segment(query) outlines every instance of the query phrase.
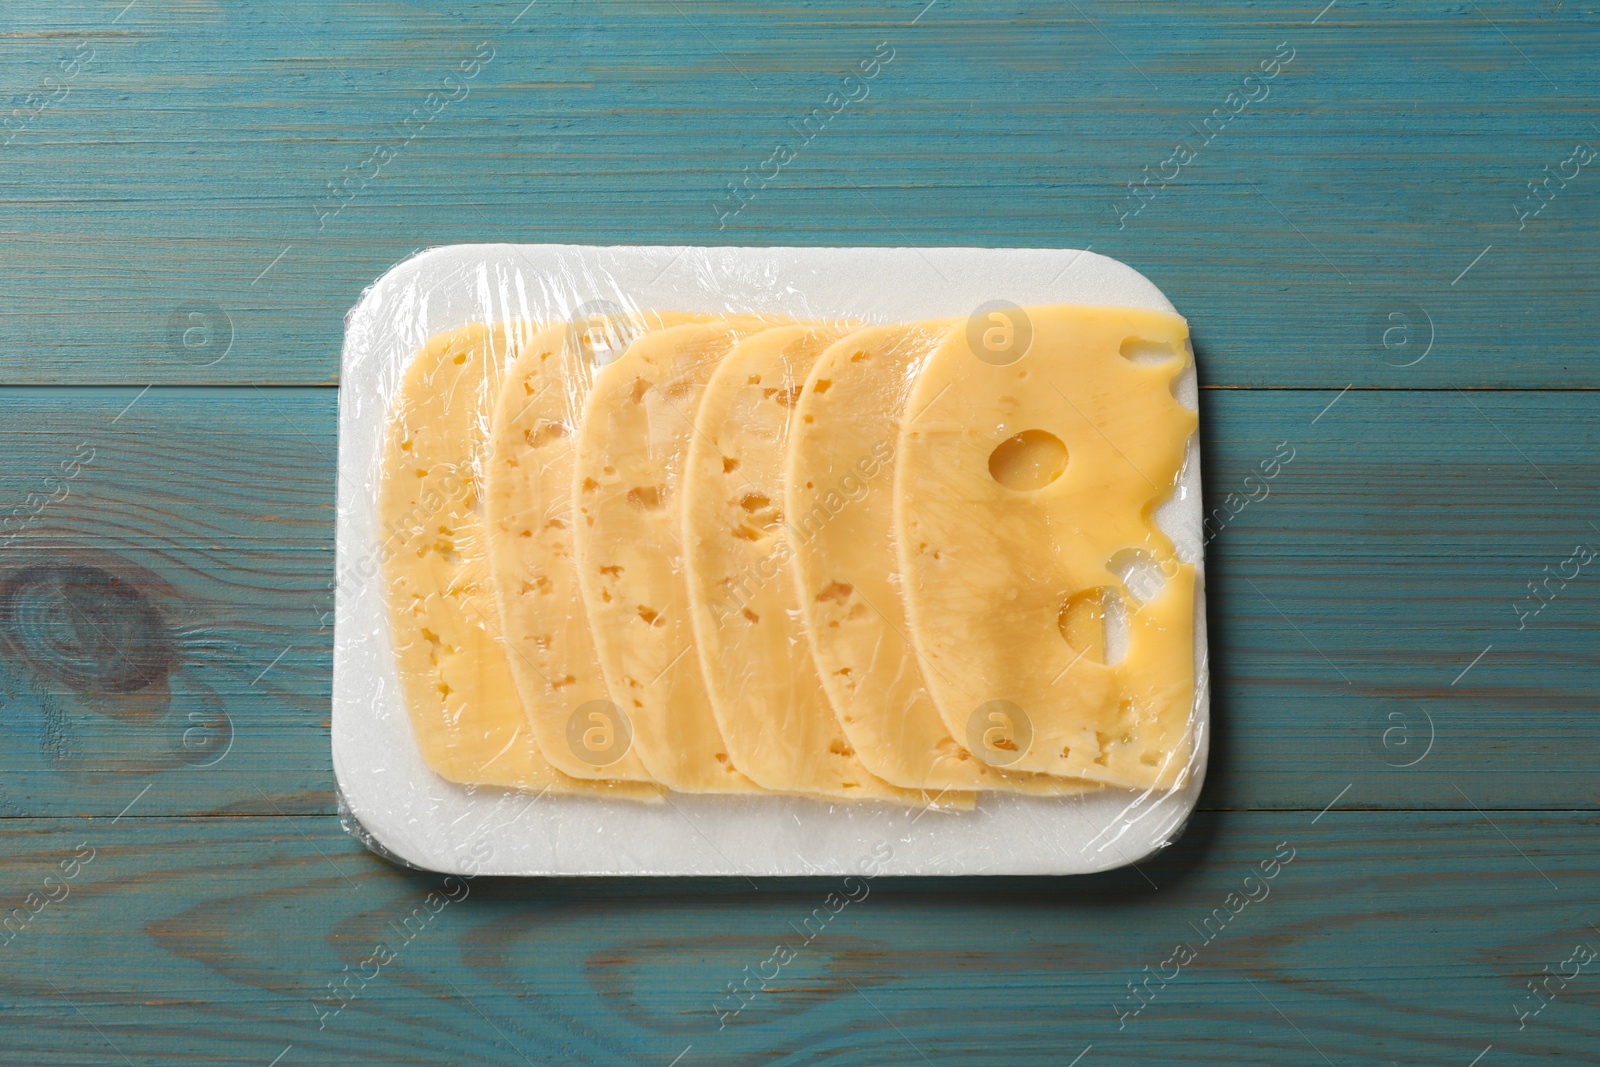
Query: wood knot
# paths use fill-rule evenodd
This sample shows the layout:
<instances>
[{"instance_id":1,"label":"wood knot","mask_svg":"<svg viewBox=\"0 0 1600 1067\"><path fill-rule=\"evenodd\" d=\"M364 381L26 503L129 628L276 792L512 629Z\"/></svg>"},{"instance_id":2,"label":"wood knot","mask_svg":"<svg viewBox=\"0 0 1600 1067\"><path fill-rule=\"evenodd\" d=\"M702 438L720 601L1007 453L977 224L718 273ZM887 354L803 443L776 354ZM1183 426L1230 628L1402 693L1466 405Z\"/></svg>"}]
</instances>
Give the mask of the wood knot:
<instances>
[{"instance_id":1,"label":"wood knot","mask_svg":"<svg viewBox=\"0 0 1600 1067\"><path fill-rule=\"evenodd\" d=\"M151 599L139 588L98 567L74 564L51 564L26 567L0 578L0 640L31 668L83 694L133 693L164 682L175 666L177 657L172 632Z\"/></svg>"}]
</instances>

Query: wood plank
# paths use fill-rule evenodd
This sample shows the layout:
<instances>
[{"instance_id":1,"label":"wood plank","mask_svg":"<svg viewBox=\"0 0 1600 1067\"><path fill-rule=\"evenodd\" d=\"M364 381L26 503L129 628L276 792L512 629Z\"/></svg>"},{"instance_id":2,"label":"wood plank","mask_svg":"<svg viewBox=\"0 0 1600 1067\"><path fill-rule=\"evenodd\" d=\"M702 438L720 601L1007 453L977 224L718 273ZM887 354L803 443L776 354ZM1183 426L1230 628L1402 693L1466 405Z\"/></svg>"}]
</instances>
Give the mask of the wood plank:
<instances>
[{"instance_id":1,"label":"wood plank","mask_svg":"<svg viewBox=\"0 0 1600 1067\"><path fill-rule=\"evenodd\" d=\"M1377 806L1451 807L1461 802L1455 782L1496 806L1590 806L1599 800L1591 770L1600 735L1590 731L1595 695L1594 627L1600 600L1595 564L1566 564L1578 544L1600 549L1600 471L1590 457L1600 442L1600 398L1589 394L1464 394L1453 390L1404 394L1353 390L1345 394L1208 392L1206 496L1210 515L1242 507L1211 543L1209 585L1220 779L1208 793L1208 803L1245 806L1299 804L1355 783L1349 802ZM1280 441L1298 451L1275 479L1262 480L1261 465L1277 455ZM1553 576L1536 596L1528 586ZM1559 749L1585 754L1569 762Z\"/></svg>"},{"instance_id":2,"label":"wood plank","mask_svg":"<svg viewBox=\"0 0 1600 1067\"><path fill-rule=\"evenodd\" d=\"M1314 21L1316 3L1097 4L1022 11L998 0L870 5L832 0L791 11L741 1L693 11L670 2L540 6L519 19L524 0L457 3L447 13L405 3L137 4L119 16L84 0L12 12L0 51L13 91L66 94L24 114L1 154L0 382L329 384L337 378L343 314L377 275L418 248L453 242L1090 245L1146 271L1193 321L1208 380L1219 385L1600 387L1590 331L1600 194L1592 166L1551 184L1539 216L1520 221L1516 206L1581 143L1600 146L1587 109L1600 90L1594 25L1580 5L1461 5L1443 0L1389 6L1345 0ZM895 57L739 214L719 227L718 199L865 61L882 41ZM1195 131L1283 42L1295 59L1203 148ZM415 137L397 130L482 43L494 56ZM1198 155L1131 220L1129 182L1171 170L1173 144L1187 136ZM381 143L398 151L336 216L327 185L356 175ZM62 81L81 45L93 57Z\"/></svg>"},{"instance_id":3,"label":"wood plank","mask_svg":"<svg viewBox=\"0 0 1600 1067\"><path fill-rule=\"evenodd\" d=\"M332 390L58 389L0 390L7 417L0 434L0 661L0 815L91 812L115 814L139 794L138 811L330 811L331 763L328 748L335 394Z\"/></svg>"},{"instance_id":4,"label":"wood plank","mask_svg":"<svg viewBox=\"0 0 1600 1067\"><path fill-rule=\"evenodd\" d=\"M8 1024L0 1064L75 1063L268 1063L292 1046L280 1062L662 1064L915 1063L1064 1064L1092 1044L1082 1064L1468 1063L1490 1044L1495 1057L1586 1063L1600 1031L1596 965L1548 986L1543 1009L1520 1029L1517 1012L1539 1005L1526 985L1560 969L1578 943L1600 951L1590 887L1600 878L1600 841L1594 814L1496 813L1493 823L1470 811L1427 813L1219 813L1199 816L1179 844L1139 870L1077 879L905 880L680 880L452 881L395 868L365 852L330 818L11 820L0 821L0 903L26 908L27 893L56 896L26 922L14 915L0 986ZM1143 1008L1128 990L1169 961L1181 943L1196 957L1146 985ZM856 897L823 923L828 893ZM743 1005L726 990L760 971ZM779 944L795 952L785 966L762 966ZM343 1003L328 992L350 974ZM394 959L370 963L380 943Z\"/></svg>"},{"instance_id":5,"label":"wood plank","mask_svg":"<svg viewBox=\"0 0 1600 1067\"><path fill-rule=\"evenodd\" d=\"M1591 807L1597 803L1593 770L1600 743L1593 641L1600 589L1594 565L1567 564L1576 543L1600 548L1600 396L1590 393L1207 391L1204 395L1205 499L1226 518L1208 549L1216 737L1206 807L1318 808L1347 784L1350 804L1383 808L1461 806L1458 783L1484 808ZM16 418L0 431L0 499L25 503L87 441L94 457L13 544L0 549L0 582L28 567L96 567L138 591L144 602L90 590L110 644L80 627L74 645L105 678L130 678L133 664L158 663L163 683L109 696L63 668L47 645L12 639L0 649L0 815L115 815L143 785L158 782L138 807L150 813L332 811L327 732L333 567L332 390L155 389L119 417L138 390L2 390L0 400ZM235 729L226 772L196 773L221 741L220 705ZM1527 586L1567 569L1578 577L1544 586L1545 604ZM136 606L151 603L165 624L152 628Z\"/></svg>"}]
</instances>

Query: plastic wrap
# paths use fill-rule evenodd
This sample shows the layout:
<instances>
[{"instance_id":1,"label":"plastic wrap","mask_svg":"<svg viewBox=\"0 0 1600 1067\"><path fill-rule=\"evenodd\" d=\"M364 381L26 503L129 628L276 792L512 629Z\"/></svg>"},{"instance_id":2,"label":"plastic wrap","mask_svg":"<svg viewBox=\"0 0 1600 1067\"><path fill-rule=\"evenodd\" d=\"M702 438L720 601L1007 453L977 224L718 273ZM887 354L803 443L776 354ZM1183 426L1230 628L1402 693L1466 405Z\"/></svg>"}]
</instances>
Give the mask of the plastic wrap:
<instances>
[{"instance_id":1,"label":"plastic wrap","mask_svg":"<svg viewBox=\"0 0 1600 1067\"><path fill-rule=\"evenodd\" d=\"M368 845L418 867L467 874L886 874L1080 873L1132 863L1174 839L1199 795L1209 735L1196 379L1185 327L1155 286L1119 262L1078 250L684 248L499 245L435 248L388 271L349 315L342 374L333 748L343 806ZM1051 376L1051 351L1138 323L1107 375ZM1090 468L1098 482L1041 510L1039 488ZM1143 389L1144 408L1117 398Z\"/></svg>"}]
</instances>

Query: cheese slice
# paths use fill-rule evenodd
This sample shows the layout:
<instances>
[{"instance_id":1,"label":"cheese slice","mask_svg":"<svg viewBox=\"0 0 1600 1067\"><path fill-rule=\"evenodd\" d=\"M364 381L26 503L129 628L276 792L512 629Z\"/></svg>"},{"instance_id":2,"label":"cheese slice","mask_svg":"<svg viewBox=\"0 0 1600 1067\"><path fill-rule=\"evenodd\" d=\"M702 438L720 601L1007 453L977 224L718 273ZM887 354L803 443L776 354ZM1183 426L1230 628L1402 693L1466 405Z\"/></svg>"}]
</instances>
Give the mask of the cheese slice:
<instances>
[{"instance_id":1,"label":"cheese slice","mask_svg":"<svg viewBox=\"0 0 1600 1067\"><path fill-rule=\"evenodd\" d=\"M792 325L767 330L740 341L722 361L701 399L684 477L683 518L689 593L697 647L712 706L734 764L766 789L847 799L927 803L922 793L898 789L872 774L856 756L833 713L811 657L788 564L793 548L784 518L783 472L792 412L812 362L841 331L814 325Z\"/></svg>"},{"instance_id":2,"label":"cheese slice","mask_svg":"<svg viewBox=\"0 0 1600 1067\"><path fill-rule=\"evenodd\" d=\"M784 508L799 601L816 666L843 731L862 763L875 775L901 787L926 790L995 790L1041 795L1065 795L1096 787L1082 779L1006 772L975 758L947 727L925 685L918 651L912 646L898 583L899 564L893 540L895 448L907 394L920 363L956 323L871 326L841 338L818 357L797 400L788 452Z\"/></svg>"},{"instance_id":3,"label":"cheese slice","mask_svg":"<svg viewBox=\"0 0 1600 1067\"><path fill-rule=\"evenodd\" d=\"M391 632L399 678L418 747L429 767L452 782L658 800L660 790L637 784L577 780L558 771L539 753L509 671L490 579L481 496L488 443L483 431L515 344L502 326L471 325L430 339L407 368L394 401L383 458L378 511Z\"/></svg>"},{"instance_id":4,"label":"cheese slice","mask_svg":"<svg viewBox=\"0 0 1600 1067\"><path fill-rule=\"evenodd\" d=\"M662 767L661 783L683 789L673 754L657 752L658 737L632 738L630 717L611 701L579 589L573 543L572 484L577 426L597 366L647 330L708 316L672 314L596 318L550 325L537 333L521 349L500 391L491 426L492 450L486 487L490 557L500 615L512 654L509 664L537 743L554 767L576 777L652 780L648 765Z\"/></svg>"},{"instance_id":5,"label":"cheese slice","mask_svg":"<svg viewBox=\"0 0 1600 1067\"><path fill-rule=\"evenodd\" d=\"M1194 695L1193 632L1196 574L1153 520L1156 506L1173 493L1198 418L1174 398L1173 383L1189 364L1186 324L1174 314L1139 309L1058 305L1015 310L996 340L1032 336L1014 351L983 349L990 332L957 329L932 352L912 388L899 438L895 490L897 546L913 640L925 656L925 679L953 736L987 738L973 753L998 767L1088 778L1131 788L1168 788L1183 780L1191 747L1189 721ZM1115 661L1114 619L1126 617L1126 656ZM1150 584L1125 581L1124 575L1141 569L1155 576Z\"/></svg>"},{"instance_id":6,"label":"cheese slice","mask_svg":"<svg viewBox=\"0 0 1600 1067\"><path fill-rule=\"evenodd\" d=\"M710 706L694 642L683 556L679 502L682 472L701 395L721 359L740 338L769 325L759 318L732 318L716 322L673 326L639 337L597 375L579 426L573 486L575 546L580 589L611 700L629 715L634 742L654 777L678 790L711 793L751 793L759 788L734 766Z\"/></svg>"}]
</instances>

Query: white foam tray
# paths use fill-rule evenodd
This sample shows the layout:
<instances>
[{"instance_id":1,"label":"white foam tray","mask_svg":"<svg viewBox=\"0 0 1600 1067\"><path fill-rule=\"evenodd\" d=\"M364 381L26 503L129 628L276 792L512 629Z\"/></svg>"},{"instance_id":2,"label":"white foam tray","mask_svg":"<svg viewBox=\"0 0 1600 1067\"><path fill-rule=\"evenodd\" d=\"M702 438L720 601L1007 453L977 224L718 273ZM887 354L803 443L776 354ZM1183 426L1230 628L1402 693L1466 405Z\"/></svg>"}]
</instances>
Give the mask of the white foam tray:
<instances>
[{"instance_id":1,"label":"white foam tray","mask_svg":"<svg viewBox=\"0 0 1600 1067\"><path fill-rule=\"evenodd\" d=\"M814 875L874 872L895 875L1074 874L1104 870L1139 861L1174 840L1192 811L1203 782L1210 731L1198 433L1174 498L1156 516L1185 559L1197 565L1195 755L1185 784L1165 794L1110 790L1061 800L985 794L973 812L911 811L874 804L830 804L797 798L672 795L659 806L458 786L430 772L413 742L393 663L380 582L351 580L352 562L376 557L376 478L388 393L425 337L483 318L486 294L513 310L520 295L531 307L572 309L623 294L639 307L696 311L742 311L880 322L964 315L997 298L1021 305L1068 302L1176 310L1150 281L1117 260L1079 250L934 248L687 248L672 246L473 245L437 248L417 255L385 273L348 316L340 392L336 626L332 721L333 760L345 814L368 844L414 866L442 872L505 875ZM1178 387L1181 401L1195 407L1199 398L1192 369Z\"/></svg>"}]
</instances>

